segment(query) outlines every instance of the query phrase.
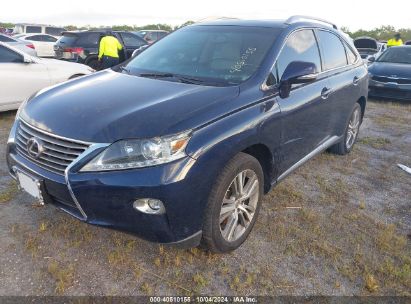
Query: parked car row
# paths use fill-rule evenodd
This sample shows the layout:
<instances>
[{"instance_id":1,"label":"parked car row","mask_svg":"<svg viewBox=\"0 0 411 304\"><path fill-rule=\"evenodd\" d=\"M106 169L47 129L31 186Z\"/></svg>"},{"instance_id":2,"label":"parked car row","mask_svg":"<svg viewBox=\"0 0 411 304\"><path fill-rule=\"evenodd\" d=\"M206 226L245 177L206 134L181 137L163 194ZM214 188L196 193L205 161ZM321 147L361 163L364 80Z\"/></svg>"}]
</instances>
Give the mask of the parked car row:
<instances>
[{"instance_id":1,"label":"parked car row","mask_svg":"<svg viewBox=\"0 0 411 304\"><path fill-rule=\"evenodd\" d=\"M99 42L105 34L104 30L100 31L77 31L63 32L61 37L54 45L55 58L59 59L86 64L94 69L99 69L98 56ZM123 46L123 50L120 53L120 63L132 57L133 52L137 49L148 44L144 39L137 35L126 31L112 31Z\"/></svg>"},{"instance_id":2,"label":"parked car row","mask_svg":"<svg viewBox=\"0 0 411 304\"><path fill-rule=\"evenodd\" d=\"M32 56L18 48L6 43L0 42L0 81L1 85L0 94L0 111L17 109L21 103L35 93L45 88L68 80L77 77L89 74L93 72L91 68L81 64L65 62L60 60L40 58L36 56Z\"/></svg>"}]
</instances>

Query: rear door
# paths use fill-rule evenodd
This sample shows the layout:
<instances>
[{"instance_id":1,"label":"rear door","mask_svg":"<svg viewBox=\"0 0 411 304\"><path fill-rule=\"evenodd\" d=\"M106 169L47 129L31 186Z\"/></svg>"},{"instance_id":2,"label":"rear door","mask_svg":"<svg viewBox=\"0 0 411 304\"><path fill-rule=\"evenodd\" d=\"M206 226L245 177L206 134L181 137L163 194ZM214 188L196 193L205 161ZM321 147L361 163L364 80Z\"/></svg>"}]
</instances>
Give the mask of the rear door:
<instances>
[{"instance_id":1,"label":"rear door","mask_svg":"<svg viewBox=\"0 0 411 304\"><path fill-rule=\"evenodd\" d=\"M283 173L313 151L328 139L330 118L326 110L326 104L329 94L329 84L328 79L319 73L316 81L306 84L293 85L289 97L285 98L278 97L278 102L280 106L282 114L282 131L281 146L283 159L280 163L279 174ZM310 29L304 29L293 32L288 38L277 60L276 65L277 79L281 79L282 75L288 64L294 61L302 61L314 63L317 67L317 71L321 72L321 64L319 48L314 31Z\"/></svg>"},{"instance_id":2,"label":"rear door","mask_svg":"<svg viewBox=\"0 0 411 304\"><path fill-rule=\"evenodd\" d=\"M356 64L359 59L357 56L343 40L333 32L325 30L317 30L317 34L320 46L323 63L324 74L329 79L332 92L329 99L325 102L327 115L331 118L330 132L334 135L339 136L343 134L348 118L351 114L355 102L359 99L360 93L360 88L358 85L364 77L361 66L357 69Z\"/></svg>"},{"instance_id":3,"label":"rear door","mask_svg":"<svg viewBox=\"0 0 411 304\"><path fill-rule=\"evenodd\" d=\"M40 63L24 63L23 56L20 54L6 47L0 45L0 110L16 109L20 103L34 93L43 88L51 84L48 72L45 66Z\"/></svg>"},{"instance_id":4,"label":"rear door","mask_svg":"<svg viewBox=\"0 0 411 304\"><path fill-rule=\"evenodd\" d=\"M24 40L32 42L39 57L47 57L49 52L47 48L48 48L47 43L46 44L43 40L43 36L45 35L29 35L24 38Z\"/></svg>"},{"instance_id":5,"label":"rear door","mask_svg":"<svg viewBox=\"0 0 411 304\"><path fill-rule=\"evenodd\" d=\"M55 57L54 46L57 40L55 37L48 35L42 35L42 41L44 44L44 51L46 55L44 56L49 57Z\"/></svg>"}]
</instances>

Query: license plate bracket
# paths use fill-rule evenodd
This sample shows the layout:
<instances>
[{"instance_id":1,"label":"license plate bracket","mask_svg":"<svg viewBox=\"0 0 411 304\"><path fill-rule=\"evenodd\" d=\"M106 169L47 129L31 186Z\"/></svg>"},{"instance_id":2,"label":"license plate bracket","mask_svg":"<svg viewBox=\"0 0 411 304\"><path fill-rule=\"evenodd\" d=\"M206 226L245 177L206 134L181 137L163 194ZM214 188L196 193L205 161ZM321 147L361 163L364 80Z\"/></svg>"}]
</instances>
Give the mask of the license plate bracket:
<instances>
[{"instance_id":1,"label":"license plate bracket","mask_svg":"<svg viewBox=\"0 0 411 304\"><path fill-rule=\"evenodd\" d=\"M44 201L41 186L42 181L26 173L19 170L16 170L16 174L20 189L23 190L33 197L39 201L41 205L44 205Z\"/></svg>"}]
</instances>

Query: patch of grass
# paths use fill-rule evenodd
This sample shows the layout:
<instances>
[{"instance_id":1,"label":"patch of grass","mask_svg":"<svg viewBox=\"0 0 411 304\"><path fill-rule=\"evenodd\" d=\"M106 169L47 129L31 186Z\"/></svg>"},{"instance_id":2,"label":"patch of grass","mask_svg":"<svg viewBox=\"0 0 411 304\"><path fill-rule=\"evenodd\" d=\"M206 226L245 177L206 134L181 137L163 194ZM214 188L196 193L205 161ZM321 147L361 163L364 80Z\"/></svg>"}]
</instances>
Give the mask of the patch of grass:
<instances>
[{"instance_id":1,"label":"patch of grass","mask_svg":"<svg viewBox=\"0 0 411 304\"><path fill-rule=\"evenodd\" d=\"M280 207L293 206L301 206L305 198L303 192L297 188L294 184L284 181L276 186L270 193L269 195L272 199L273 207L277 207L282 206Z\"/></svg>"},{"instance_id":2,"label":"patch of grass","mask_svg":"<svg viewBox=\"0 0 411 304\"><path fill-rule=\"evenodd\" d=\"M383 149L387 148L387 146L391 144L391 142L388 138L378 137L362 137L358 142L362 144L367 145L375 149Z\"/></svg>"},{"instance_id":3,"label":"patch of grass","mask_svg":"<svg viewBox=\"0 0 411 304\"><path fill-rule=\"evenodd\" d=\"M39 253L40 241L38 237L30 233L25 241L25 246L26 250L30 252L32 256L32 257L36 257L38 254Z\"/></svg>"},{"instance_id":4,"label":"patch of grass","mask_svg":"<svg viewBox=\"0 0 411 304\"><path fill-rule=\"evenodd\" d=\"M402 250L405 246L407 242L407 241L406 237L396 234L395 227L392 223L391 225L388 225L379 232L377 237L376 239L376 243L377 245L381 251L386 251L394 253L397 253Z\"/></svg>"},{"instance_id":5,"label":"patch of grass","mask_svg":"<svg viewBox=\"0 0 411 304\"><path fill-rule=\"evenodd\" d=\"M13 199L18 191L17 183L14 181L13 181L9 183L5 190L4 190L0 192L0 203L5 203Z\"/></svg>"},{"instance_id":6,"label":"patch of grass","mask_svg":"<svg viewBox=\"0 0 411 304\"><path fill-rule=\"evenodd\" d=\"M62 294L71 286L72 286L74 279L74 269L73 265L70 265L66 267L63 266L56 261L53 261L49 263L48 267L48 271L55 281L55 290L58 294Z\"/></svg>"},{"instance_id":7,"label":"patch of grass","mask_svg":"<svg viewBox=\"0 0 411 304\"><path fill-rule=\"evenodd\" d=\"M146 295L149 295L153 293L153 288L146 282L144 282L141 286L141 288L140 288L142 292Z\"/></svg>"},{"instance_id":8,"label":"patch of grass","mask_svg":"<svg viewBox=\"0 0 411 304\"><path fill-rule=\"evenodd\" d=\"M196 286L196 288L202 288L208 285L208 281L202 274L198 273L196 273L193 277L193 281L195 282Z\"/></svg>"},{"instance_id":9,"label":"patch of grass","mask_svg":"<svg viewBox=\"0 0 411 304\"><path fill-rule=\"evenodd\" d=\"M379 286L377 282L377 281L374 276L370 274L366 274L364 279L365 283L365 288L370 292L376 292L378 290Z\"/></svg>"}]
</instances>

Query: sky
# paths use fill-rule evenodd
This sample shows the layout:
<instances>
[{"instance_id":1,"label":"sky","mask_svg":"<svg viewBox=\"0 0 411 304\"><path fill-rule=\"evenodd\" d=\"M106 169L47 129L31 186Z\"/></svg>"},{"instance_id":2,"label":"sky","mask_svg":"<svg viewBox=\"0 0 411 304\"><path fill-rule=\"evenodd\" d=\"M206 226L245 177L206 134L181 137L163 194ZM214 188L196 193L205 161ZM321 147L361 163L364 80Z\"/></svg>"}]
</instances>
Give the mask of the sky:
<instances>
[{"instance_id":1,"label":"sky","mask_svg":"<svg viewBox=\"0 0 411 304\"><path fill-rule=\"evenodd\" d=\"M20 0L18 1L3 1L0 5L0 22L25 22L58 25L66 25L73 24L79 26L121 25L125 24L141 26L147 24L165 23L172 25L180 25L188 20L199 21L205 19L219 17L234 17L244 19L284 19L292 15L306 15L320 17L334 22L339 26L346 26L352 31L360 29L371 29L383 25L392 25L398 28L411 28L411 21L409 14L411 7L411 0L393 0L383 3L377 0L286 0L281 1L269 0L176 0L138 1L123 0L119 1L97 0L77 1L39 0ZM395 13L390 12L391 7Z\"/></svg>"}]
</instances>

